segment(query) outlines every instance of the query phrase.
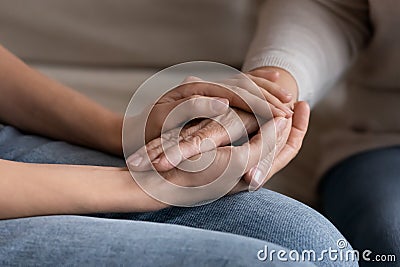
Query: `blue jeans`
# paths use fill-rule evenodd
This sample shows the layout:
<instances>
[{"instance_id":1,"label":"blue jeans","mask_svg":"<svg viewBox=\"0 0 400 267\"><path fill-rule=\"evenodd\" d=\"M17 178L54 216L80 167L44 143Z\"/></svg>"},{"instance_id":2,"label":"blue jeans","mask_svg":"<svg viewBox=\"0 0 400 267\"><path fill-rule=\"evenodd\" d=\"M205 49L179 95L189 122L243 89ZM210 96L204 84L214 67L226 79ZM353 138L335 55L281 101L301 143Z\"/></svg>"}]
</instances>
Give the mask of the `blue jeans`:
<instances>
[{"instance_id":1,"label":"blue jeans","mask_svg":"<svg viewBox=\"0 0 400 267\"><path fill-rule=\"evenodd\" d=\"M322 202L323 213L339 228L356 250L363 251L367 249L373 252L368 258L373 259L377 255L396 254L397 262L387 262L383 263L360 261L360 266L400 266L400 146L368 151L348 158L331 169L324 177L321 184Z\"/></svg>"},{"instance_id":2,"label":"blue jeans","mask_svg":"<svg viewBox=\"0 0 400 267\"><path fill-rule=\"evenodd\" d=\"M253 193L245 192L223 198L207 205L190 208L173 207L154 212L97 214L90 216L48 216L0 221L0 265L52 265L56 264L73 265L112 265L128 264L138 266L283 266L291 263L279 261L275 256L274 261L263 262L257 258L257 254L267 246L269 251L282 249L289 250L296 250L300 253L304 250L314 250L318 258L322 251L330 248L337 249L337 241L344 238L328 220L312 209L301 203L277 193L264 189ZM0 158L17 161L43 163L83 164L113 166L124 166L124 160L103 153L36 136L25 135L11 127L6 127L0 131ZM358 266L355 261L332 261L326 257L321 261L314 261L315 266ZM303 266L297 262L292 266Z\"/></svg>"}]
</instances>

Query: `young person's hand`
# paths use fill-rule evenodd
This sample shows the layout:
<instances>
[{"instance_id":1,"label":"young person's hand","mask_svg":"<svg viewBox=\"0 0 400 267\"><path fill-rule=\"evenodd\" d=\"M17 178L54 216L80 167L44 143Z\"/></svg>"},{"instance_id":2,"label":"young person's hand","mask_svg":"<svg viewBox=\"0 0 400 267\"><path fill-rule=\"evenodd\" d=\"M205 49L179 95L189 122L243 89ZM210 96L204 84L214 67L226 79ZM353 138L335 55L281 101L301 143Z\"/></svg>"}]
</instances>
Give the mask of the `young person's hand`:
<instances>
[{"instance_id":1,"label":"young person's hand","mask_svg":"<svg viewBox=\"0 0 400 267\"><path fill-rule=\"evenodd\" d=\"M297 83L293 76L290 73L283 69L275 67L264 67L250 71L251 75L262 78L267 79L269 78L268 72L276 72L278 78L274 81L278 86L283 94L289 96L287 97L292 99L287 104L294 108L294 115L286 126L289 135L286 141L278 138L279 141L277 153L271 166L267 159L265 159L256 166L251 169L251 171L245 174L244 179L251 182L250 189L258 189L275 174L285 167L297 155L300 150L308 128L310 113L310 106L305 102L297 102L299 93ZM272 168L267 169L269 166Z\"/></svg>"},{"instance_id":2,"label":"young person's hand","mask_svg":"<svg viewBox=\"0 0 400 267\"><path fill-rule=\"evenodd\" d=\"M277 134L277 148L276 153L273 158L269 157L265 157L248 172L244 175L244 180L250 182L250 190L256 190L263 186L270 178L290 163L290 161L294 159L300 150L308 128L310 113L310 106L305 102L298 102L294 104L294 114L292 118L288 120L285 125L281 135Z\"/></svg>"}]
</instances>

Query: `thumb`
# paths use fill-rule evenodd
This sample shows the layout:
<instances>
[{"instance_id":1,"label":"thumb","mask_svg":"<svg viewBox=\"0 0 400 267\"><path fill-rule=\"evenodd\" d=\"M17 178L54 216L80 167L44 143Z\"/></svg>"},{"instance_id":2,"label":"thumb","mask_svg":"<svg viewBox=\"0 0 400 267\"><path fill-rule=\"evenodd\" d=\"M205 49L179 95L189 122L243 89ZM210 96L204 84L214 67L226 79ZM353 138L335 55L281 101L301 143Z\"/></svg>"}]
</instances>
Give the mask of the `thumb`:
<instances>
[{"instance_id":1,"label":"thumb","mask_svg":"<svg viewBox=\"0 0 400 267\"><path fill-rule=\"evenodd\" d=\"M259 162L254 163L253 168L251 168L249 172L244 175L244 180L249 183L249 191L254 191L261 187L265 182L275 157L275 153L277 152L277 144L278 140L280 140L282 135L284 135L288 121L287 119L283 118L278 118L274 120L275 124L274 130L275 138L271 137L271 128L267 129L264 129L267 125L262 126L258 135L261 135L262 130L270 134L265 134L261 137L257 137L257 135L250 140L250 142L254 139L253 143L251 145L255 147L261 147L262 150L261 155L259 158Z\"/></svg>"}]
</instances>

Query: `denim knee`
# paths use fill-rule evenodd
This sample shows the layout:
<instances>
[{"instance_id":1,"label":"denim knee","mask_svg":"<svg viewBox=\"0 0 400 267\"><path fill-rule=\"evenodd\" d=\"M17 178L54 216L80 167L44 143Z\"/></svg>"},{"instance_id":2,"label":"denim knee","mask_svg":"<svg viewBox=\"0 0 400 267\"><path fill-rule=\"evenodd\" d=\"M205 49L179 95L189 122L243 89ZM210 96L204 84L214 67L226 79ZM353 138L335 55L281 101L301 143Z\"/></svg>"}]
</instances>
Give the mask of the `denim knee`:
<instances>
[{"instance_id":1,"label":"denim knee","mask_svg":"<svg viewBox=\"0 0 400 267\"><path fill-rule=\"evenodd\" d=\"M322 249L330 247L335 247L338 240L343 239L343 237L335 227L324 217L320 213L300 202L275 192L264 189L257 192L251 193L242 193L222 199L220 205L220 209L214 214L219 217L226 218L224 228L232 231L239 228L240 234L274 242L285 240L291 240L296 242L288 242L286 247L293 247L293 244L298 244L302 243L304 246L319 247ZM295 246L294 249L299 249L301 246Z\"/></svg>"},{"instance_id":2,"label":"denim knee","mask_svg":"<svg viewBox=\"0 0 400 267\"><path fill-rule=\"evenodd\" d=\"M192 227L231 233L254 238L280 245L289 249L298 251L309 250L315 250L317 257L325 250L340 250L337 242L341 242L342 247L344 242L347 250L352 248L337 229L325 218L315 210L295 200L275 192L266 189L262 189L256 192L244 192L222 198L212 203L203 206L188 208L173 207L156 212L112 215L117 218L151 221L184 225ZM326 259L321 266L337 266L338 262L330 261ZM357 266L354 262L341 263L341 266Z\"/></svg>"},{"instance_id":3,"label":"denim knee","mask_svg":"<svg viewBox=\"0 0 400 267\"><path fill-rule=\"evenodd\" d=\"M276 261L276 257L269 257L264 261L265 255L257 252L265 246L276 251L288 251L285 248L255 239L240 236L173 225L142 222L130 222L119 220L108 220L76 216L47 216L21 219L0 221L0 231L3 235L0 241L0 265L13 266L25 265L30 266L52 266L56 265L77 266L199 266L315 266L309 263L285 262Z\"/></svg>"},{"instance_id":4,"label":"denim knee","mask_svg":"<svg viewBox=\"0 0 400 267\"><path fill-rule=\"evenodd\" d=\"M207 212L221 219L218 230L231 232L264 240L281 245L293 250L300 251L312 250L316 252L316 259L319 256L324 257L323 262L317 264L323 266L357 266L350 254L350 258L343 257L343 262L338 263L339 259L335 259L335 254L330 258L322 253L327 250L338 251L337 256L353 249L343 236L329 220L313 209L298 201L278 193L265 189L253 193L247 192L224 198L220 200L219 208L214 214L211 209Z\"/></svg>"}]
</instances>

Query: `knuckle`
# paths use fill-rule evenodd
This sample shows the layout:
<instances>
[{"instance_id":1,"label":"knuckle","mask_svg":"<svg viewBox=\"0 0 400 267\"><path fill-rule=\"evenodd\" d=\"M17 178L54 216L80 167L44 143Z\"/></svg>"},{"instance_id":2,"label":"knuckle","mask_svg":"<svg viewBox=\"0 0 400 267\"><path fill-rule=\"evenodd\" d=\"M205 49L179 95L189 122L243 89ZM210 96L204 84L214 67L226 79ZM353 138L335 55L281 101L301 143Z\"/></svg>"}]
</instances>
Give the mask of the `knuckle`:
<instances>
[{"instance_id":1,"label":"knuckle","mask_svg":"<svg viewBox=\"0 0 400 267\"><path fill-rule=\"evenodd\" d=\"M195 138L196 137L198 138L198 142L200 142L210 137L211 136L210 133L209 133L205 131L199 131L195 134Z\"/></svg>"},{"instance_id":2,"label":"knuckle","mask_svg":"<svg viewBox=\"0 0 400 267\"><path fill-rule=\"evenodd\" d=\"M180 137L176 135L166 135L161 137L160 147L166 147L177 144L179 141L179 139Z\"/></svg>"},{"instance_id":3,"label":"knuckle","mask_svg":"<svg viewBox=\"0 0 400 267\"><path fill-rule=\"evenodd\" d=\"M196 134L188 136L184 138L183 139L181 142L190 145L188 146L193 146L198 147L200 144L202 140L200 136L196 133Z\"/></svg>"},{"instance_id":4,"label":"knuckle","mask_svg":"<svg viewBox=\"0 0 400 267\"><path fill-rule=\"evenodd\" d=\"M203 97L202 97L198 95L194 95L190 96L188 101L189 107L187 108L191 108L193 110L197 110L201 109L204 103L202 103Z\"/></svg>"},{"instance_id":5,"label":"knuckle","mask_svg":"<svg viewBox=\"0 0 400 267\"><path fill-rule=\"evenodd\" d=\"M154 139L149 142L145 145L145 149L147 150L151 150L156 148L160 145L161 141L161 140L160 136L159 138ZM143 150L143 148L139 150L139 151Z\"/></svg>"}]
</instances>

